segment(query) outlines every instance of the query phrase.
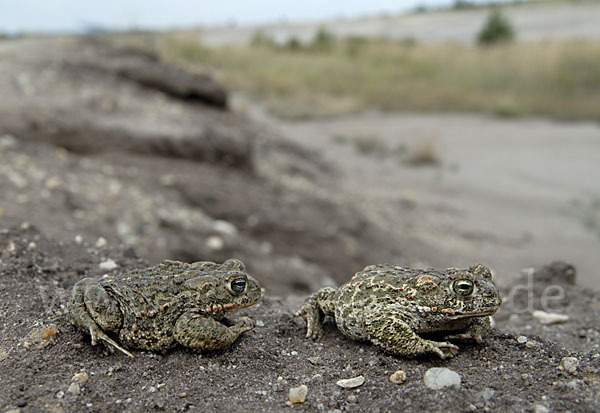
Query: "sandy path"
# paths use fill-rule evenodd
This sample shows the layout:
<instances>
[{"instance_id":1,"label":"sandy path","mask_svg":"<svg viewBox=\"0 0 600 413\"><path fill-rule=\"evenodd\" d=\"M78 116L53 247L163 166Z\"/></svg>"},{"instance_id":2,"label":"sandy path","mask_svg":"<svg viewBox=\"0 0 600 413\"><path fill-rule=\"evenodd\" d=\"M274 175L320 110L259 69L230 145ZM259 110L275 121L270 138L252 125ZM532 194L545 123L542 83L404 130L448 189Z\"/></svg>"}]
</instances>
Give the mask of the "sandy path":
<instances>
[{"instance_id":1,"label":"sandy path","mask_svg":"<svg viewBox=\"0 0 600 413\"><path fill-rule=\"evenodd\" d=\"M359 206L371 219L403 240L403 246L410 265L458 266L476 262L489 263L506 282L526 268L560 260L572 262L577 266L581 283L591 286L597 284L600 243L600 234L584 224L580 204L587 205L600 195L600 125L591 123L560 123L537 119L505 120L477 115L451 114L366 114L329 120L286 122L273 119L258 111L252 115L275 125L292 141L319 152L339 171L342 183L338 195ZM414 166L406 162L407 155L392 154L393 149L400 146L410 153L418 150L424 143L430 142L441 161L441 166ZM378 147L388 148L389 155L362 154L352 142L359 135L375 141ZM585 209L600 219L600 211ZM340 143L339 135L346 138L346 143Z\"/></svg>"}]
</instances>

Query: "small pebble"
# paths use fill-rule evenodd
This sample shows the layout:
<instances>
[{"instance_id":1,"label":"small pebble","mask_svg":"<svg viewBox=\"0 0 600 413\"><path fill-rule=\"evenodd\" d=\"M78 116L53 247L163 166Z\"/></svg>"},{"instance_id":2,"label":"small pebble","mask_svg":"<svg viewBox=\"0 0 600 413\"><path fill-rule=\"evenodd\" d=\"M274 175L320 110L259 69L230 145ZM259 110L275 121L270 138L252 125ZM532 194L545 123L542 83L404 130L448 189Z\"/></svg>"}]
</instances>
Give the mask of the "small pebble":
<instances>
[{"instance_id":1,"label":"small pebble","mask_svg":"<svg viewBox=\"0 0 600 413\"><path fill-rule=\"evenodd\" d=\"M118 267L118 265L115 261L111 259L107 259L99 264L99 266L101 269L110 270L114 269Z\"/></svg>"},{"instance_id":2,"label":"small pebble","mask_svg":"<svg viewBox=\"0 0 600 413\"><path fill-rule=\"evenodd\" d=\"M224 242L222 238L218 236L209 236L206 241L206 245L209 249L214 250L221 250L224 246Z\"/></svg>"},{"instance_id":3,"label":"small pebble","mask_svg":"<svg viewBox=\"0 0 600 413\"><path fill-rule=\"evenodd\" d=\"M58 328L56 324L52 324L45 329L42 334L42 339L45 340L49 338L52 338L56 336L58 332Z\"/></svg>"},{"instance_id":4,"label":"small pebble","mask_svg":"<svg viewBox=\"0 0 600 413\"><path fill-rule=\"evenodd\" d=\"M545 406L540 404L536 404L534 407L534 413L548 413L549 411L549 409Z\"/></svg>"},{"instance_id":5,"label":"small pebble","mask_svg":"<svg viewBox=\"0 0 600 413\"><path fill-rule=\"evenodd\" d=\"M79 383L81 385L85 384L88 380L89 379L89 375L85 372L81 372L76 374L75 374L71 380L73 382Z\"/></svg>"},{"instance_id":6,"label":"small pebble","mask_svg":"<svg viewBox=\"0 0 600 413\"><path fill-rule=\"evenodd\" d=\"M96 242L95 245L96 248L100 248L106 246L107 244L107 242L105 238L101 237L99 237Z\"/></svg>"},{"instance_id":7,"label":"small pebble","mask_svg":"<svg viewBox=\"0 0 600 413\"><path fill-rule=\"evenodd\" d=\"M179 394L178 392L178 397L183 398L187 396L187 393L185 392L180 392Z\"/></svg>"},{"instance_id":8,"label":"small pebble","mask_svg":"<svg viewBox=\"0 0 600 413\"><path fill-rule=\"evenodd\" d=\"M400 384L404 383L407 377L405 372L402 370L397 370L396 372L392 373L389 377L389 381L392 383L396 384Z\"/></svg>"},{"instance_id":9,"label":"small pebble","mask_svg":"<svg viewBox=\"0 0 600 413\"><path fill-rule=\"evenodd\" d=\"M365 383L365 378L361 375L356 377L347 379L342 379L337 381L336 384L341 387L344 388L348 389L355 388L360 386Z\"/></svg>"},{"instance_id":10,"label":"small pebble","mask_svg":"<svg viewBox=\"0 0 600 413\"><path fill-rule=\"evenodd\" d=\"M151 393L155 393L157 389L155 388L157 387L152 386L148 388L148 391Z\"/></svg>"},{"instance_id":11,"label":"small pebble","mask_svg":"<svg viewBox=\"0 0 600 413\"><path fill-rule=\"evenodd\" d=\"M69 386L67 390L68 393L72 393L71 394L76 396L80 394L80 385L76 382L72 382Z\"/></svg>"},{"instance_id":12,"label":"small pebble","mask_svg":"<svg viewBox=\"0 0 600 413\"><path fill-rule=\"evenodd\" d=\"M289 390L289 395L288 393L289 401L292 403L303 403L305 402L308 391L308 389L306 385L300 385L302 386L291 388Z\"/></svg>"},{"instance_id":13,"label":"small pebble","mask_svg":"<svg viewBox=\"0 0 600 413\"><path fill-rule=\"evenodd\" d=\"M238 232L237 228L231 223L227 221L221 220L215 220L212 224L212 229L222 234L232 236L236 235Z\"/></svg>"},{"instance_id":14,"label":"small pebble","mask_svg":"<svg viewBox=\"0 0 600 413\"><path fill-rule=\"evenodd\" d=\"M543 311L534 311L532 315L542 324L548 325L549 324L555 324L562 323L568 320L569 316L565 314L554 313L550 313Z\"/></svg>"},{"instance_id":15,"label":"small pebble","mask_svg":"<svg viewBox=\"0 0 600 413\"><path fill-rule=\"evenodd\" d=\"M528 340L526 336L519 336L517 339L517 341L518 343L523 344L527 342Z\"/></svg>"},{"instance_id":16,"label":"small pebble","mask_svg":"<svg viewBox=\"0 0 600 413\"><path fill-rule=\"evenodd\" d=\"M579 360L577 358L573 357L563 357L558 368L561 370L563 370L568 373L575 375L579 364Z\"/></svg>"},{"instance_id":17,"label":"small pebble","mask_svg":"<svg viewBox=\"0 0 600 413\"><path fill-rule=\"evenodd\" d=\"M352 394L348 396L346 400L349 403L354 404L358 403L358 397L356 395Z\"/></svg>"},{"instance_id":18,"label":"small pebble","mask_svg":"<svg viewBox=\"0 0 600 413\"><path fill-rule=\"evenodd\" d=\"M64 397L64 391L61 390L56 393L56 398L61 399Z\"/></svg>"},{"instance_id":19,"label":"small pebble","mask_svg":"<svg viewBox=\"0 0 600 413\"><path fill-rule=\"evenodd\" d=\"M74 238L74 242L77 244L82 244L83 240L82 236L80 235L76 235Z\"/></svg>"},{"instance_id":20,"label":"small pebble","mask_svg":"<svg viewBox=\"0 0 600 413\"><path fill-rule=\"evenodd\" d=\"M461 384L461 378L459 374L447 368L431 368L426 371L424 378L424 382L427 387L431 389L438 390L447 387L452 387L459 388Z\"/></svg>"}]
</instances>

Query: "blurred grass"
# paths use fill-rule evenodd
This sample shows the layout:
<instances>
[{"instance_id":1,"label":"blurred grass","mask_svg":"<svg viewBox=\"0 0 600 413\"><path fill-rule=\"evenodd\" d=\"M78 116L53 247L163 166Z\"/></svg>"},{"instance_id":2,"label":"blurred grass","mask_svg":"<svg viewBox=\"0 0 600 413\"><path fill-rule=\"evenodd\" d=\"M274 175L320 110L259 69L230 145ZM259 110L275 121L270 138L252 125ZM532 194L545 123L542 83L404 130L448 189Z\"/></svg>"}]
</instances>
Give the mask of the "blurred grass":
<instances>
[{"instance_id":1,"label":"blurred grass","mask_svg":"<svg viewBox=\"0 0 600 413\"><path fill-rule=\"evenodd\" d=\"M321 33L320 40L304 46L293 39L282 45L266 42L256 42L247 46L208 48L188 34L165 34L159 41L159 50L165 59L208 69L230 88L243 91L264 101L274 114L290 118L341 115L368 108L387 110L478 111L504 116L540 115L558 119L588 119L600 121L600 41L592 40L504 44L492 47L481 47L453 44L425 45L410 39L399 41L353 37L346 39L330 38Z\"/></svg>"}]
</instances>

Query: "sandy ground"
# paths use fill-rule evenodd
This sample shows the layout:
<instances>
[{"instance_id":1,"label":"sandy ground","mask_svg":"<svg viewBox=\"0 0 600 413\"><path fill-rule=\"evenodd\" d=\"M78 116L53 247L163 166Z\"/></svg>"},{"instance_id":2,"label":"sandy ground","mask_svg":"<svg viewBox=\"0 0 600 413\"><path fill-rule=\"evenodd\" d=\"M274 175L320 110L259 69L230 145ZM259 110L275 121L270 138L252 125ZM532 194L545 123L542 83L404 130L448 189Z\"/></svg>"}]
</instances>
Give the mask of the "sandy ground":
<instances>
[{"instance_id":1,"label":"sandy ground","mask_svg":"<svg viewBox=\"0 0 600 413\"><path fill-rule=\"evenodd\" d=\"M452 114L385 114L375 113L324 120L287 122L271 118L261 110L253 109L251 113L256 119L276 125L289 140L318 152L340 172L339 195L351 200L377 224L405 238L404 247L411 265L452 266L481 261L493 267L502 282L508 282L527 268L559 259L574 263L578 267L581 284L596 287L600 278L597 253L600 249L600 233L585 223L586 205L600 195L600 126L596 123L561 123L539 119L506 120L478 115ZM433 165L413 165L410 159L424 152L432 154L440 163ZM360 151L360 142L371 145Z\"/></svg>"},{"instance_id":2,"label":"sandy ground","mask_svg":"<svg viewBox=\"0 0 600 413\"><path fill-rule=\"evenodd\" d=\"M401 39L411 38L423 43L452 42L467 44L473 43L489 12L486 8L473 10L446 11L404 15L353 19L341 19L324 22L290 23L270 24L259 26L236 26L205 28L201 29L199 34L206 45L212 46L241 44L248 43L258 28L277 41L284 42L293 37L305 42L310 41L319 27L324 26L334 34L340 36L359 36ZM507 6L502 9L513 24L519 41L536 41L581 38L600 38L600 3L593 1L577 2L554 2L517 6Z\"/></svg>"}]
</instances>

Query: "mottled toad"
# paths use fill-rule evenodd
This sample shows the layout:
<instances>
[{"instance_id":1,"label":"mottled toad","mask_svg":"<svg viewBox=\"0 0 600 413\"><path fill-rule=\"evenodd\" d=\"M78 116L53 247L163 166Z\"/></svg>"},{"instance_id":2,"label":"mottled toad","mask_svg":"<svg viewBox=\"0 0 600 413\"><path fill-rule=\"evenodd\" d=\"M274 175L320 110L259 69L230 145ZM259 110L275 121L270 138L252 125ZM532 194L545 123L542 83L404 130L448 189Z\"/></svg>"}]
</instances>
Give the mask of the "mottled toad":
<instances>
[{"instance_id":1,"label":"mottled toad","mask_svg":"<svg viewBox=\"0 0 600 413\"><path fill-rule=\"evenodd\" d=\"M483 335L489 328L489 316L495 313L501 304L500 293L492 281L491 272L486 266L478 265L465 269L449 268L442 271L431 269L420 270L391 265L371 265L354 275L350 282L337 289L330 287L323 288L309 297L296 315L304 318L307 323L307 337L317 339L323 334L321 323L324 315L333 316L340 331L350 338L370 341L390 353L405 356L412 356L434 352L442 359L458 350L457 346L446 341L439 342L420 337L421 333L448 332L444 339L472 339L481 344Z\"/></svg>"},{"instance_id":2,"label":"mottled toad","mask_svg":"<svg viewBox=\"0 0 600 413\"><path fill-rule=\"evenodd\" d=\"M100 340L130 356L132 355L107 334L114 334L124 347L151 350L162 350L172 347L178 343L194 349L216 350L225 348L234 342L241 333L252 329L252 321L246 316L230 327L221 322L227 312L253 305L261 298L261 290L258 282L247 274L243 263L235 259L230 259L221 264L207 262L185 263L173 261L164 261L157 266L99 279L86 278L76 283L73 289L69 310L72 323L91 336L93 345Z\"/></svg>"}]
</instances>

